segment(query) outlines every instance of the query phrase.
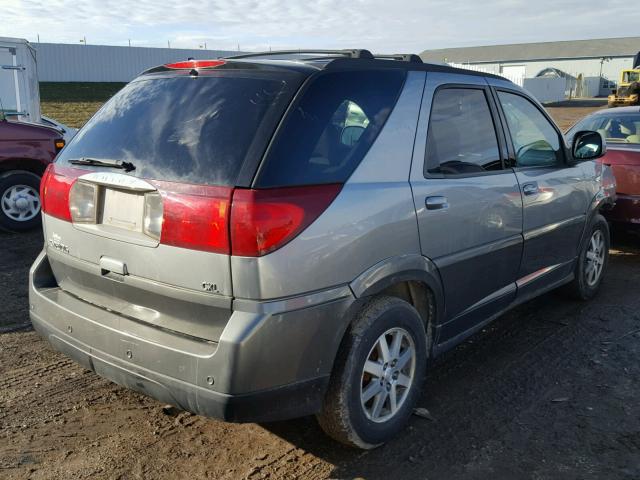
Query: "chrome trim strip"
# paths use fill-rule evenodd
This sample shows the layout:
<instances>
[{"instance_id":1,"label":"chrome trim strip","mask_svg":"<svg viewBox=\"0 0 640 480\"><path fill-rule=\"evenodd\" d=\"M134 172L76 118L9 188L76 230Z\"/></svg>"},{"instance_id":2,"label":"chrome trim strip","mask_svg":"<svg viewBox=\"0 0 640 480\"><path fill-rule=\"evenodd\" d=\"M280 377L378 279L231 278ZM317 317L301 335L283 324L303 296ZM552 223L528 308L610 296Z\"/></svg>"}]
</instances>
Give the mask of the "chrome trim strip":
<instances>
[{"instance_id":1,"label":"chrome trim strip","mask_svg":"<svg viewBox=\"0 0 640 480\"><path fill-rule=\"evenodd\" d=\"M466 309L462 312L457 315L451 320L448 322L456 320L466 315L474 310L511 293L516 293L516 283L512 283L494 292L480 300Z\"/></svg>"},{"instance_id":2,"label":"chrome trim strip","mask_svg":"<svg viewBox=\"0 0 640 480\"><path fill-rule=\"evenodd\" d=\"M564 220L532 229L528 231L524 232L524 240L526 241L546 234L563 227L579 223L584 223L585 219L585 215L581 214Z\"/></svg>"},{"instance_id":3,"label":"chrome trim strip","mask_svg":"<svg viewBox=\"0 0 640 480\"><path fill-rule=\"evenodd\" d=\"M143 180L133 176L110 172L93 172L80 176L79 179L100 185L125 189L143 192L155 191L157 189L147 182Z\"/></svg>"},{"instance_id":4,"label":"chrome trim strip","mask_svg":"<svg viewBox=\"0 0 640 480\"><path fill-rule=\"evenodd\" d=\"M518 288L521 288L526 285L530 283L544 275L553 271L566 264L555 264L557 265L548 266L527 275L515 281Z\"/></svg>"},{"instance_id":5,"label":"chrome trim strip","mask_svg":"<svg viewBox=\"0 0 640 480\"><path fill-rule=\"evenodd\" d=\"M514 246L523 243L523 238L521 234L517 234L512 236L482 245L470 248L466 250L452 254L443 256L433 259L434 262L438 268L443 268L472 258L486 255L490 253Z\"/></svg>"}]
</instances>

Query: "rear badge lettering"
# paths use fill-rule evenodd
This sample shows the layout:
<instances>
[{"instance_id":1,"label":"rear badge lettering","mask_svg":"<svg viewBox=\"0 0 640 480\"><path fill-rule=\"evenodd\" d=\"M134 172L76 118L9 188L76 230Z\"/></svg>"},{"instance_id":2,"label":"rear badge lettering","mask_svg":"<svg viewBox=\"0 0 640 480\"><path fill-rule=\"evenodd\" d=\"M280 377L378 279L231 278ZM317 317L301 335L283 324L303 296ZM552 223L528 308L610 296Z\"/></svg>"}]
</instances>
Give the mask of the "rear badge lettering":
<instances>
[{"instance_id":1,"label":"rear badge lettering","mask_svg":"<svg viewBox=\"0 0 640 480\"><path fill-rule=\"evenodd\" d=\"M216 284L208 282L202 282L202 287L204 291L209 292L218 292L218 289Z\"/></svg>"},{"instance_id":2,"label":"rear badge lettering","mask_svg":"<svg viewBox=\"0 0 640 480\"><path fill-rule=\"evenodd\" d=\"M48 241L49 246L55 250L56 250L62 253L68 254L71 252L70 251L69 247L61 242L61 238L58 234L54 233L53 233L51 238Z\"/></svg>"}]
</instances>

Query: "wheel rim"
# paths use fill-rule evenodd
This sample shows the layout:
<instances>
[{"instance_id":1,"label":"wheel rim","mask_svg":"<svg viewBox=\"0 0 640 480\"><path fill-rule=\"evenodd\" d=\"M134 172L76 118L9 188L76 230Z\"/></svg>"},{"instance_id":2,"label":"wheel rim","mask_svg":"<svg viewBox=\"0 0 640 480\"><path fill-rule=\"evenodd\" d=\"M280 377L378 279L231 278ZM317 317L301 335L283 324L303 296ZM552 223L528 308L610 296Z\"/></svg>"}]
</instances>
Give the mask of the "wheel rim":
<instances>
[{"instance_id":1,"label":"wheel rim","mask_svg":"<svg viewBox=\"0 0 640 480\"><path fill-rule=\"evenodd\" d=\"M364 364L361 379L360 401L364 412L369 420L379 423L387 421L397 413L405 402L414 380L416 364L416 350L414 341L407 331L401 328L394 328L387 331L379 337L371 349Z\"/></svg>"},{"instance_id":2,"label":"wheel rim","mask_svg":"<svg viewBox=\"0 0 640 480\"><path fill-rule=\"evenodd\" d=\"M599 280L603 270L605 257L605 243L603 234L600 230L596 230L592 235L587 250L585 260L585 274L587 285L591 287L595 285Z\"/></svg>"},{"instance_id":3,"label":"wheel rim","mask_svg":"<svg viewBox=\"0 0 640 480\"><path fill-rule=\"evenodd\" d=\"M14 221L23 222L33 219L40 211L40 202L39 193L33 187L26 185L14 185L6 190L0 200L0 207L5 215Z\"/></svg>"}]
</instances>

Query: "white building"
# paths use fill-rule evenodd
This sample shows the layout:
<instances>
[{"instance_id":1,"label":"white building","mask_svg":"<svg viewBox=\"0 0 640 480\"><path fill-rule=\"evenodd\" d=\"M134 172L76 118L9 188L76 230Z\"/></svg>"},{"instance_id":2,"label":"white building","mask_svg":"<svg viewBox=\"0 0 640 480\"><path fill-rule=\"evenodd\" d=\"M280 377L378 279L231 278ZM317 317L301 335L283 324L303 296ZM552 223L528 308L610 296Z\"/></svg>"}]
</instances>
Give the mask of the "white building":
<instances>
[{"instance_id":1,"label":"white building","mask_svg":"<svg viewBox=\"0 0 640 480\"><path fill-rule=\"evenodd\" d=\"M129 82L143 71L151 67L187 59L191 57L197 59L212 59L236 54L240 52L217 50L164 48L131 47L96 45L56 44L51 43L31 43L36 52L39 82Z\"/></svg>"},{"instance_id":2,"label":"white building","mask_svg":"<svg viewBox=\"0 0 640 480\"><path fill-rule=\"evenodd\" d=\"M606 95L618 84L622 70L632 68L634 57L640 50L640 37L616 38L516 44L425 50L420 56L424 61L454 63L474 66L486 71L513 77L533 78L546 69L553 68L579 80L578 92L579 96L591 96Z\"/></svg>"}]
</instances>

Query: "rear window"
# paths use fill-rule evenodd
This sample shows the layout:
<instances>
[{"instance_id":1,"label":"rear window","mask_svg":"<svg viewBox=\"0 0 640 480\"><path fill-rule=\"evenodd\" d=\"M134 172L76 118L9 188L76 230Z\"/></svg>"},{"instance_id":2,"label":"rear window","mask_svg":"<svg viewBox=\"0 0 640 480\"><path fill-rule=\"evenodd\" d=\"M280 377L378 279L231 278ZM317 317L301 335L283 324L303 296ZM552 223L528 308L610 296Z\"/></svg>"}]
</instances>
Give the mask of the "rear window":
<instances>
[{"instance_id":1,"label":"rear window","mask_svg":"<svg viewBox=\"0 0 640 480\"><path fill-rule=\"evenodd\" d=\"M314 79L287 115L270 149L256 181L257 187L271 187L293 185L307 185L345 182L365 155L380 131L396 102L405 79L405 72L400 70L356 71L323 73Z\"/></svg>"},{"instance_id":2,"label":"rear window","mask_svg":"<svg viewBox=\"0 0 640 480\"><path fill-rule=\"evenodd\" d=\"M136 169L128 174L140 177L190 183L231 186L236 184L244 163L253 161L256 166L287 105L301 82L301 75L286 73L221 72L193 75L153 78L142 78L127 85L96 114L60 154L58 162L64 164L74 159L88 158L103 160L119 160L133 163ZM86 167L95 170L102 167Z\"/></svg>"},{"instance_id":3,"label":"rear window","mask_svg":"<svg viewBox=\"0 0 640 480\"><path fill-rule=\"evenodd\" d=\"M593 115L584 119L579 122L567 132L567 137L572 141L576 132L586 130L597 131L602 134L608 143L631 143L640 144L640 114L626 113L617 113L614 111L610 112Z\"/></svg>"}]
</instances>

